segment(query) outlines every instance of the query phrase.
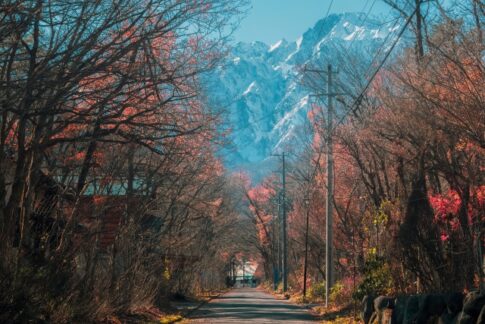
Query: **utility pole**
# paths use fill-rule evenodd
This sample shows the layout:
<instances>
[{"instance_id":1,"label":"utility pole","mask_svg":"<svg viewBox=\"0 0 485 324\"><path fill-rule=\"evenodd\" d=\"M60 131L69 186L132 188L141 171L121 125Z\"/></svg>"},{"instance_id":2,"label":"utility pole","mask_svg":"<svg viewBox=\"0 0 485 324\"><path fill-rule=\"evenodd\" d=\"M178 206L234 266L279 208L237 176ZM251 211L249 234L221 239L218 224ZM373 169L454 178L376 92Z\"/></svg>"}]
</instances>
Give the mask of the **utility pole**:
<instances>
[{"instance_id":1,"label":"utility pole","mask_svg":"<svg viewBox=\"0 0 485 324\"><path fill-rule=\"evenodd\" d=\"M277 290L279 274L279 251L278 230L278 226L277 222L279 222L279 213L277 213L277 217L273 218L271 223L272 227L272 244L273 266L273 290L275 291ZM279 208L277 204L275 209L279 210Z\"/></svg>"},{"instance_id":2,"label":"utility pole","mask_svg":"<svg viewBox=\"0 0 485 324\"><path fill-rule=\"evenodd\" d=\"M309 197L306 197L304 201L306 210L306 220L305 241L305 248L304 263L304 267L303 288L303 299L305 303L306 297L306 293L307 275L308 255L308 245L309 225L309 210L310 204Z\"/></svg>"},{"instance_id":3,"label":"utility pole","mask_svg":"<svg viewBox=\"0 0 485 324\"><path fill-rule=\"evenodd\" d=\"M282 187L280 200L281 200L279 205L281 208L281 225L282 257L282 261L281 270L283 285L283 291L286 292L288 288L288 251L287 228L286 201L286 153L284 152L281 154L273 154L273 156L281 156L282 160Z\"/></svg>"},{"instance_id":4,"label":"utility pole","mask_svg":"<svg viewBox=\"0 0 485 324\"><path fill-rule=\"evenodd\" d=\"M334 189L333 185L334 180L333 169L333 143L332 139L333 127L333 117L334 113L333 108L333 96L335 95L333 92L333 75L332 66L330 63L327 67L327 76L328 80L327 85L328 107L327 116L327 135L326 139L327 153L327 186L326 209L326 288L325 303L328 308L329 297L330 291L333 285L333 229L332 231L333 223L333 193Z\"/></svg>"},{"instance_id":5,"label":"utility pole","mask_svg":"<svg viewBox=\"0 0 485 324\"><path fill-rule=\"evenodd\" d=\"M415 0L416 11L415 16L416 14L416 52L417 62L418 64L422 61L421 60L424 55L423 36L422 27L421 1L423 0Z\"/></svg>"},{"instance_id":6,"label":"utility pole","mask_svg":"<svg viewBox=\"0 0 485 324\"><path fill-rule=\"evenodd\" d=\"M234 286L235 280L234 266L234 262L233 258L231 258L230 265L231 269L230 274L231 272L231 282L232 286Z\"/></svg>"},{"instance_id":7,"label":"utility pole","mask_svg":"<svg viewBox=\"0 0 485 324\"><path fill-rule=\"evenodd\" d=\"M233 256L231 261L232 273L232 282L233 288L236 284L237 278L237 276L236 261L234 256Z\"/></svg>"},{"instance_id":8,"label":"utility pole","mask_svg":"<svg viewBox=\"0 0 485 324\"><path fill-rule=\"evenodd\" d=\"M282 154L282 214L283 236L283 266L282 264L283 270L283 291L286 292L288 287L288 266L287 262L288 258L287 233L287 227L286 204L286 172L285 151Z\"/></svg>"},{"instance_id":9,"label":"utility pole","mask_svg":"<svg viewBox=\"0 0 485 324\"><path fill-rule=\"evenodd\" d=\"M278 284L280 283L282 279L283 267L283 260L282 262L283 256L282 252L283 250L282 245L283 231L283 227L281 213L282 209L281 204L282 201L281 196L281 192L279 192L278 195Z\"/></svg>"},{"instance_id":10,"label":"utility pole","mask_svg":"<svg viewBox=\"0 0 485 324\"><path fill-rule=\"evenodd\" d=\"M243 256L242 263L242 287L245 287L245 262L246 262L244 257Z\"/></svg>"},{"instance_id":11,"label":"utility pole","mask_svg":"<svg viewBox=\"0 0 485 324\"><path fill-rule=\"evenodd\" d=\"M326 263L325 272L326 276L325 295L325 302L327 308L328 306L329 298L329 294L332 287L334 279L333 270L333 207L334 185L334 179L333 140L332 142L334 112L333 103L333 97L339 95L346 95L346 93L339 93L333 92L333 75L339 73L332 70L332 65L328 64L326 71L311 69L306 69L307 72L326 73L327 75L327 93L319 93L314 96L327 96L328 100L327 121L327 135L325 140L326 144L327 180L326 211Z\"/></svg>"}]
</instances>

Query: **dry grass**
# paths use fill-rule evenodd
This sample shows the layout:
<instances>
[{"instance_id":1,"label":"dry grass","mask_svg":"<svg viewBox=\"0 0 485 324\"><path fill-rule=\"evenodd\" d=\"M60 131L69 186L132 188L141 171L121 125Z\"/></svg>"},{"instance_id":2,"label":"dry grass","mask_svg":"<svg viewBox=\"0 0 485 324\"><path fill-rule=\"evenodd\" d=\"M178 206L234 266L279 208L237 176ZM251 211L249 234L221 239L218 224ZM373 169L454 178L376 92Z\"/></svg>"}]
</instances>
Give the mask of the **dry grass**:
<instances>
[{"instance_id":1,"label":"dry grass","mask_svg":"<svg viewBox=\"0 0 485 324\"><path fill-rule=\"evenodd\" d=\"M167 315L160 318L160 323L163 324L169 324L182 321L183 319L184 318L180 315Z\"/></svg>"},{"instance_id":2,"label":"dry grass","mask_svg":"<svg viewBox=\"0 0 485 324\"><path fill-rule=\"evenodd\" d=\"M350 324L362 323L353 313L353 309L351 305L341 306L337 306L333 305L328 308L322 305L319 305L312 308L313 312L318 313L321 320L322 318L322 323Z\"/></svg>"},{"instance_id":3,"label":"dry grass","mask_svg":"<svg viewBox=\"0 0 485 324\"><path fill-rule=\"evenodd\" d=\"M338 317L332 320L323 320L322 323L326 323L343 324L354 324L361 323L361 321L354 319L356 318L350 317Z\"/></svg>"}]
</instances>

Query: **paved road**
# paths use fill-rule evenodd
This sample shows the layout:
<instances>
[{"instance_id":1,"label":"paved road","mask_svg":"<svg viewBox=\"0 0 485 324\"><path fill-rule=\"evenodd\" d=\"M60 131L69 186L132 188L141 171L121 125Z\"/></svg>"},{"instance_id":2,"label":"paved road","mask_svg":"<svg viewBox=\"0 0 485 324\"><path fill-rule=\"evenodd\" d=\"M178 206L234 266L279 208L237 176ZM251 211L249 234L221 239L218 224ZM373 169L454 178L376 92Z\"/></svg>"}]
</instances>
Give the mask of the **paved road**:
<instances>
[{"instance_id":1,"label":"paved road","mask_svg":"<svg viewBox=\"0 0 485 324\"><path fill-rule=\"evenodd\" d=\"M261 290L254 288L242 288L235 289L203 306L198 311L192 315L190 323L251 323L255 324L268 323L312 323L316 320L305 310L284 300L277 300L271 295Z\"/></svg>"}]
</instances>

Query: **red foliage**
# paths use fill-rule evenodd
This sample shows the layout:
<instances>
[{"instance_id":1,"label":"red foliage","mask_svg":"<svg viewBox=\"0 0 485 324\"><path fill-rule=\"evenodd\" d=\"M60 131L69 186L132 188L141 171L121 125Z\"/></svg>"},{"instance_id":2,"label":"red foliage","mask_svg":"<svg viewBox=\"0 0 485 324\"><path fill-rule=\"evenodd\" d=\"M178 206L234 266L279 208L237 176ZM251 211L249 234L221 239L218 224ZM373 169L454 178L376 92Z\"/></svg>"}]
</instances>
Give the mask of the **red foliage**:
<instances>
[{"instance_id":1,"label":"red foliage","mask_svg":"<svg viewBox=\"0 0 485 324\"><path fill-rule=\"evenodd\" d=\"M435 222L443 227L442 232L440 237L442 241L448 241L450 238L450 231L453 232L457 231L461 226L458 214L462 206L462 199L456 190L448 190L447 194L429 194L429 201L435 213ZM480 187L470 189L470 200L467 207L467 213L469 224L483 222L484 218L483 209L485 206L485 186L478 186Z\"/></svg>"},{"instance_id":2,"label":"red foliage","mask_svg":"<svg viewBox=\"0 0 485 324\"><path fill-rule=\"evenodd\" d=\"M429 195L429 200L431 205L435 212L435 221L445 221L449 220L450 215L452 217L457 215L459 210L461 206L461 199L458 193L454 190L450 190L444 195L437 194L435 195Z\"/></svg>"}]
</instances>

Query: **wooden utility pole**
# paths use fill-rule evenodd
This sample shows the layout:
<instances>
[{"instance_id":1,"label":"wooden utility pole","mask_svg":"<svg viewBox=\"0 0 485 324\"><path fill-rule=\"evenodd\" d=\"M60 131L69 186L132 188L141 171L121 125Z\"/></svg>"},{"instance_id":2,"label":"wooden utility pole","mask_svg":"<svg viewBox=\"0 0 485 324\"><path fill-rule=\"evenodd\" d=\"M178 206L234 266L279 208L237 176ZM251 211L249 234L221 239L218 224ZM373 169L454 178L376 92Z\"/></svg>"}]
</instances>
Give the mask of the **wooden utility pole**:
<instances>
[{"instance_id":1,"label":"wooden utility pole","mask_svg":"<svg viewBox=\"0 0 485 324\"><path fill-rule=\"evenodd\" d=\"M416 8L415 7L416 23L416 52L417 62L418 64L422 61L421 60L424 55L424 51L422 25L421 3L421 0L415 0L415 4Z\"/></svg>"},{"instance_id":2,"label":"wooden utility pole","mask_svg":"<svg viewBox=\"0 0 485 324\"><path fill-rule=\"evenodd\" d=\"M283 263L282 267L283 273L283 291L286 292L288 287L288 267L287 260L288 262L287 230L287 226L286 203L286 172L285 151L282 154L282 222L283 228L282 232L283 236L282 240L283 242Z\"/></svg>"},{"instance_id":3,"label":"wooden utility pole","mask_svg":"<svg viewBox=\"0 0 485 324\"><path fill-rule=\"evenodd\" d=\"M278 280L277 278L278 284L280 283L282 279L283 267L283 257L282 253L283 249L282 247L283 229L282 218L281 214L282 209L281 204L282 200L281 197L281 192L279 192L278 195Z\"/></svg>"},{"instance_id":4,"label":"wooden utility pole","mask_svg":"<svg viewBox=\"0 0 485 324\"><path fill-rule=\"evenodd\" d=\"M278 229L279 227L277 221L278 223L280 218L279 216L279 212L278 199L276 203L277 215L277 217L273 217L271 224L272 226L272 245L273 265L272 263L273 269L273 290L277 290L278 283L279 279L279 250Z\"/></svg>"},{"instance_id":5,"label":"wooden utility pole","mask_svg":"<svg viewBox=\"0 0 485 324\"><path fill-rule=\"evenodd\" d=\"M327 93L319 93L315 96L327 96L328 100L327 121L327 133L325 141L326 142L327 182L326 209L326 262L325 273L326 277L325 292L325 301L326 307L328 307L329 295L334 282L333 267L333 233L332 229L333 225L333 213L334 179L333 141L332 143L334 110L333 105L333 97L337 95L347 95L344 93L339 93L333 92L333 75L339 72L332 70L332 65L328 64L326 71L311 69L306 69L307 72L326 73L327 75Z\"/></svg>"},{"instance_id":6,"label":"wooden utility pole","mask_svg":"<svg viewBox=\"0 0 485 324\"><path fill-rule=\"evenodd\" d=\"M309 212L310 202L308 197L306 197L304 201L305 205L306 213L306 220L305 241L305 248L304 263L304 267L303 288L303 299L305 302L306 298L307 275L308 259L308 246L309 226Z\"/></svg>"},{"instance_id":7,"label":"wooden utility pole","mask_svg":"<svg viewBox=\"0 0 485 324\"><path fill-rule=\"evenodd\" d=\"M330 291L333 285L334 276L333 273L333 208L334 184L334 180L333 169L334 169L332 133L333 133L333 118L334 113L333 108L333 96L336 96L333 92L333 75L332 66L330 63L327 67L327 79L328 77L327 88L328 105L327 116L327 132L326 141L327 155L326 153L327 161L327 185L326 208L326 276L325 303L327 308L328 306Z\"/></svg>"},{"instance_id":8,"label":"wooden utility pole","mask_svg":"<svg viewBox=\"0 0 485 324\"><path fill-rule=\"evenodd\" d=\"M281 233L280 240L282 244L281 249L281 255L282 253L281 262L281 272L283 284L283 291L286 292L288 287L288 263L287 265L288 257L287 223L286 206L286 155L284 151L282 154L273 154L273 156L280 156L282 159L282 187L279 199L280 201L279 205L281 212L281 223L280 221L281 229Z\"/></svg>"},{"instance_id":9,"label":"wooden utility pole","mask_svg":"<svg viewBox=\"0 0 485 324\"><path fill-rule=\"evenodd\" d=\"M244 257L243 256L242 263L242 287L245 287L245 264L246 262Z\"/></svg>"}]
</instances>

